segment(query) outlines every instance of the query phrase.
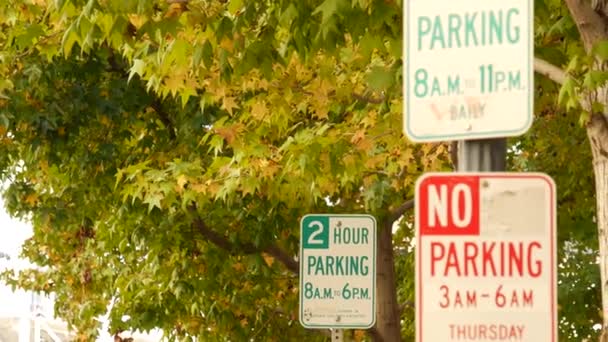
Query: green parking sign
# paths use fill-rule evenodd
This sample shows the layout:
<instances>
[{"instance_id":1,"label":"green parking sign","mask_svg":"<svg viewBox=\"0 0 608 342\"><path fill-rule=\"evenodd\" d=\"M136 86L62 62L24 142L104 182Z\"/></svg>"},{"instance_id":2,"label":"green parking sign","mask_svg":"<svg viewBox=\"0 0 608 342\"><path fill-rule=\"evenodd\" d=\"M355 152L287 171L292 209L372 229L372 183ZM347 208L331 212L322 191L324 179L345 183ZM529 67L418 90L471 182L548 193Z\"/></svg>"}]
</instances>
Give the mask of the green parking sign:
<instances>
[{"instance_id":1,"label":"green parking sign","mask_svg":"<svg viewBox=\"0 0 608 342\"><path fill-rule=\"evenodd\" d=\"M323 214L308 214L301 219L300 230L300 322L306 328L369 328L375 324L376 246L376 222L373 216L357 214L347 215Z\"/></svg>"}]
</instances>

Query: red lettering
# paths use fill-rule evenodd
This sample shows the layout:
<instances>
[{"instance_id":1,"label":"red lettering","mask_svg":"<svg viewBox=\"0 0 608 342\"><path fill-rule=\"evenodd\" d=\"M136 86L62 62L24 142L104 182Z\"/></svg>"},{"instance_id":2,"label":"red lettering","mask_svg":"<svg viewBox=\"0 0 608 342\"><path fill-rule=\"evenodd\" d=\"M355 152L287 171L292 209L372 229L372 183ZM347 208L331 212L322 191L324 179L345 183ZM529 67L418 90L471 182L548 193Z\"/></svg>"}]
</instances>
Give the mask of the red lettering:
<instances>
[{"instance_id":1,"label":"red lettering","mask_svg":"<svg viewBox=\"0 0 608 342\"><path fill-rule=\"evenodd\" d=\"M514 244L509 244L509 276L514 275L513 268L514 264L517 269L520 276L524 275L523 274L523 243L520 242L518 245L519 249L516 252Z\"/></svg>"},{"instance_id":2,"label":"red lettering","mask_svg":"<svg viewBox=\"0 0 608 342\"><path fill-rule=\"evenodd\" d=\"M492 274L496 275L496 271L493 258L492 255L495 245L494 241L488 245L484 244L482 246L482 252L483 274L488 274L489 271L487 270L488 262L491 267L492 271Z\"/></svg>"},{"instance_id":3,"label":"red lettering","mask_svg":"<svg viewBox=\"0 0 608 342\"><path fill-rule=\"evenodd\" d=\"M532 257L533 253L532 249L535 247L539 249L541 249L541 245L539 242L535 241L529 244L528 248L528 252L527 265L529 273L532 277L539 277L542 273L542 263L541 261L537 259L533 261Z\"/></svg>"},{"instance_id":4,"label":"red lettering","mask_svg":"<svg viewBox=\"0 0 608 342\"><path fill-rule=\"evenodd\" d=\"M477 269L475 261L477 257L478 253L478 248L476 243L472 242L464 242L464 260L465 264L464 267L464 271L465 275L471 275L469 274L477 275ZM471 267L473 273L469 273L469 266Z\"/></svg>"},{"instance_id":5,"label":"red lettering","mask_svg":"<svg viewBox=\"0 0 608 342\"><path fill-rule=\"evenodd\" d=\"M456 270L456 274L457 276L461 276L461 274L458 261L458 257L455 245L452 241L449 246L448 253L448 258L445 267L444 276L448 276L449 270L450 268L454 267Z\"/></svg>"},{"instance_id":6,"label":"red lettering","mask_svg":"<svg viewBox=\"0 0 608 342\"><path fill-rule=\"evenodd\" d=\"M431 241L430 246L430 267L431 276L441 275L446 276L465 276L524 277L529 276L535 278L541 276L543 268L542 262L537 253L543 246L537 241L530 242L492 241L453 241L447 242Z\"/></svg>"},{"instance_id":7,"label":"red lettering","mask_svg":"<svg viewBox=\"0 0 608 342\"><path fill-rule=\"evenodd\" d=\"M431 276L435 276L435 266L436 262L442 260L445 254L445 248L443 244L438 242L431 242ZM436 249L439 248L440 250L440 254L436 254Z\"/></svg>"}]
</instances>

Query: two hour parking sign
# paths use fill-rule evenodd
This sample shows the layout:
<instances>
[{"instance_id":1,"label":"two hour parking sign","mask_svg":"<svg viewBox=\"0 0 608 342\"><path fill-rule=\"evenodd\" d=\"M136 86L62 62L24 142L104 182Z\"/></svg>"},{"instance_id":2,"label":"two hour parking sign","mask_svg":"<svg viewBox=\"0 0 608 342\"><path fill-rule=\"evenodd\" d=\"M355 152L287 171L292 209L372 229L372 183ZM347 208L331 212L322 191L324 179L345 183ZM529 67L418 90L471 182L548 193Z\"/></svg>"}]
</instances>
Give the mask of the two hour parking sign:
<instances>
[{"instance_id":1,"label":"two hour parking sign","mask_svg":"<svg viewBox=\"0 0 608 342\"><path fill-rule=\"evenodd\" d=\"M361 215L310 214L303 217L301 221L300 250L300 322L306 328L369 328L375 324L376 250L376 222L373 216Z\"/></svg>"}]
</instances>

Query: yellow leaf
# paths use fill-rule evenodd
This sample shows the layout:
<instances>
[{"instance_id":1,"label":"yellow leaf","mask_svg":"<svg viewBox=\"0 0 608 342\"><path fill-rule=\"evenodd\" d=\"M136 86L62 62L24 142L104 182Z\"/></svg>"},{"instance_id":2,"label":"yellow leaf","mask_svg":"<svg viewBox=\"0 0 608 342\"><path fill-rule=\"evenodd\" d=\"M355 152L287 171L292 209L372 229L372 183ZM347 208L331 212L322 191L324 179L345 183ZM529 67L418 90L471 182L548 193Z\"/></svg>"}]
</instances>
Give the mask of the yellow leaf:
<instances>
[{"instance_id":1,"label":"yellow leaf","mask_svg":"<svg viewBox=\"0 0 608 342\"><path fill-rule=\"evenodd\" d=\"M45 171L43 172L47 172L49 167L48 165L48 161L47 160L43 160L39 162L39 166L40 170Z\"/></svg>"},{"instance_id":2,"label":"yellow leaf","mask_svg":"<svg viewBox=\"0 0 608 342\"><path fill-rule=\"evenodd\" d=\"M371 139L363 138L357 143L356 144L356 148L361 151L369 151L373 146Z\"/></svg>"},{"instance_id":3,"label":"yellow leaf","mask_svg":"<svg viewBox=\"0 0 608 342\"><path fill-rule=\"evenodd\" d=\"M255 119L259 120L263 120L266 115L268 111L264 102L261 101L257 101L252 105L251 110L251 114Z\"/></svg>"},{"instance_id":4,"label":"yellow leaf","mask_svg":"<svg viewBox=\"0 0 608 342\"><path fill-rule=\"evenodd\" d=\"M234 268L237 272L241 272L245 270L243 269L245 269L243 264L239 262L232 264L233 270Z\"/></svg>"},{"instance_id":5,"label":"yellow leaf","mask_svg":"<svg viewBox=\"0 0 608 342\"><path fill-rule=\"evenodd\" d=\"M240 323L242 327L246 327L248 324L248 322L246 318L243 318L240 322Z\"/></svg>"},{"instance_id":6,"label":"yellow leaf","mask_svg":"<svg viewBox=\"0 0 608 342\"><path fill-rule=\"evenodd\" d=\"M183 192L184 187L188 180L187 176L183 175L179 175L177 178L177 192L179 193Z\"/></svg>"},{"instance_id":7,"label":"yellow leaf","mask_svg":"<svg viewBox=\"0 0 608 342\"><path fill-rule=\"evenodd\" d=\"M377 117L377 112L374 110L373 110L369 112L368 113L362 121L363 125L366 127L368 127L375 126Z\"/></svg>"},{"instance_id":8,"label":"yellow leaf","mask_svg":"<svg viewBox=\"0 0 608 342\"><path fill-rule=\"evenodd\" d=\"M167 18L177 17L181 15L187 8L186 4L184 3L171 3L164 17Z\"/></svg>"},{"instance_id":9,"label":"yellow leaf","mask_svg":"<svg viewBox=\"0 0 608 342\"><path fill-rule=\"evenodd\" d=\"M146 23L148 19L147 20L147 16L134 14L130 14L128 15L129 21L136 29L138 29Z\"/></svg>"},{"instance_id":10,"label":"yellow leaf","mask_svg":"<svg viewBox=\"0 0 608 342\"><path fill-rule=\"evenodd\" d=\"M172 74L164 79L164 83L166 88L172 95L176 95L178 92L184 88L184 79L183 75L175 73L172 73Z\"/></svg>"},{"instance_id":11,"label":"yellow leaf","mask_svg":"<svg viewBox=\"0 0 608 342\"><path fill-rule=\"evenodd\" d=\"M220 48L221 47L227 51L232 53L234 49L234 41L226 37L225 37L221 40L220 44Z\"/></svg>"},{"instance_id":12,"label":"yellow leaf","mask_svg":"<svg viewBox=\"0 0 608 342\"><path fill-rule=\"evenodd\" d=\"M231 115L233 115L233 109L235 108L239 108L235 101L235 99L234 97L226 96L228 97L224 97L222 103L222 108L226 110Z\"/></svg>"},{"instance_id":13,"label":"yellow leaf","mask_svg":"<svg viewBox=\"0 0 608 342\"><path fill-rule=\"evenodd\" d=\"M365 134L365 130L363 129L356 131L355 133L351 139L351 143L356 144L358 143L364 138Z\"/></svg>"},{"instance_id":14,"label":"yellow leaf","mask_svg":"<svg viewBox=\"0 0 608 342\"><path fill-rule=\"evenodd\" d=\"M216 133L226 140L227 143L230 144L234 141L238 134L242 132L244 130L244 126L241 123L225 127L216 128L215 131Z\"/></svg>"},{"instance_id":15,"label":"yellow leaf","mask_svg":"<svg viewBox=\"0 0 608 342\"><path fill-rule=\"evenodd\" d=\"M350 155L345 155L342 159L345 167L348 168L352 167L355 165L356 161L353 155L348 154Z\"/></svg>"},{"instance_id":16,"label":"yellow leaf","mask_svg":"<svg viewBox=\"0 0 608 342\"><path fill-rule=\"evenodd\" d=\"M193 190L198 193L204 193L206 191L207 187L206 188L205 184L199 183L197 183L192 185L192 190Z\"/></svg>"},{"instance_id":17,"label":"yellow leaf","mask_svg":"<svg viewBox=\"0 0 608 342\"><path fill-rule=\"evenodd\" d=\"M38 197L37 195L32 193L32 194L27 195L25 199L25 202L32 206L36 205L36 204L38 201Z\"/></svg>"},{"instance_id":18,"label":"yellow leaf","mask_svg":"<svg viewBox=\"0 0 608 342\"><path fill-rule=\"evenodd\" d=\"M262 255L266 263L269 267L273 267L272 266L274 262L274 257L271 256L265 253L262 254Z\"/></svg>"},{"instance_id":19,"label":"yellow leaf","mask_svg":"<svg viewBox=\"0 0 608 342\"><path fill-rule=\"evenodd\" d=\"M110 126L110 121L108 117L104 115L103 114L100 118L100 123L105 126L108 127Z\"/></svg>"},{"instance_id":20,"label":"yellow leaf","mask_svg":"<svg viewBox=\"0 0 608 342\"><path fill-rule=\"evenodd\" d=\"M365 188L369 187L377 180L377 176L375 175L371 175L364 177L363 182Z\"/></svg>"},{"instance_id":21,"label":"yellow leaf","mask_svg":"<svg viewBox=\"0 0 608 342\"><path fill-rule=\"evenodd\" d=\"M384 168L384 164L386 156L386 154L379 154L370 158L366 161L365 165L367 169L379 169Z\"/></svg>"},{"instance_id":22,"label":"yellow leaf","mask_svg":"<svg viewBox=\"0 0 608 342\"><path fill-rule=\"evenodd\" d=\"M324 103L316 103L316 105L313 105L313 109L315 113L315 117L319 119L327 119L328 117L329 110L326 102L322 102Z\"/></svg>"},{"instance_id":23,"label":"yellow leaf","mask_svg":"<svg viewBox=\"0 0 608 342\"><path fill-rule=\"evenodd\" d=\"M366 335L365 331L361 330L356 330L354 334L354 338L356 342L363 341L365 339Z\"/></svg>"}]
</instances>

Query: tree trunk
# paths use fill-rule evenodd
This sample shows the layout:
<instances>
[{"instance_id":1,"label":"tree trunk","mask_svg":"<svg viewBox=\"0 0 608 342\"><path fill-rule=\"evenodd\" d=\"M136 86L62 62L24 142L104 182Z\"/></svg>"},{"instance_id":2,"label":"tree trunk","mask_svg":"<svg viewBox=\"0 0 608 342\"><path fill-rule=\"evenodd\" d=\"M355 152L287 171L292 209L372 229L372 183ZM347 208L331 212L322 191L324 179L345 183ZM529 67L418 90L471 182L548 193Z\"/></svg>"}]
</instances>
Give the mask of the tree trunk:
<instances>
[{"instance_id":1,"label":"tree trunk","mask_svg":"<svg viewBox=\"0 0 608 342\"><path fill-rule=\"evenodd\" d=\"M594 114L586 127L593 155L593 167L595 175L597 212L596 214L598 230L599 248L599 260L601 283L600 287L602 296L603 326L600 342L608 342L608 122L603 114Z\"/></svg>"},{"instance_id":2,"label":"tree trunk","mask_svg":"<svg viewBox=\"0 0 608 342\"><path fill-rule=\"evenodd\" d=\"M377 270L377 313L375 329L372 335L375 342L401 342L399 306L397 302L396 285L392 237L392 222L386 222L380 229L378 239Z\"/></svg>"},{"instance_id":3,"label":"tree trunk","mask_svg":"<svg viewBox=\"0 0 608 342\"><path fill-rule=\"evenodd\" d=\"M608 120L608 87L604 86L591 93L583 94L581 104L589 112L593 114L593 104L590 99L595 99L604 106L604 113L594 113L591 117L587 127L587 132L593 155L593 165L596 187L596 202L597 210L596 214L598 230L599 250L599 262L601 281L600 287L602 300L603 324L600 342L608 342ZM591 52L594 45L601 41L608 39L608 2L604 0L585 1L581 0L565 0L567 6L580 34L586 51ZM598 61L595 66L599 70L606 70L607 65Z\"/></svg>"}]
</instances>

